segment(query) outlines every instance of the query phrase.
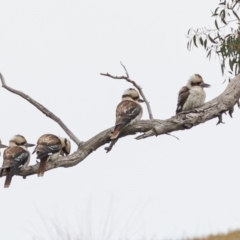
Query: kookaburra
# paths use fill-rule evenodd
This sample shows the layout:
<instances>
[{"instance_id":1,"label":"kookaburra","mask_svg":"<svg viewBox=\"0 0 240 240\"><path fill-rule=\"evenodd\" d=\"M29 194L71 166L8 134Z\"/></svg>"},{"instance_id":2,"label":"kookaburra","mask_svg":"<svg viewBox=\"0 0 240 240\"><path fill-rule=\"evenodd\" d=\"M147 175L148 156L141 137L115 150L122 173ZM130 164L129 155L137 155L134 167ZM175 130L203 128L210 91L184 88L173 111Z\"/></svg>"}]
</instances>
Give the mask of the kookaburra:
<instances>
[{"instance_id":1,"label":"kookaburra","mask_svg":"<svg viewBox=\"0 0 240 240\"><path fill-rule=\"evenodd\" d=\"M64 156L69 154L71 150L71 144L69 140L65 138L54 136L56 135L50 134L43 134L38 140L37 145L33 152L34 154L36 151L37 159L40 159L39 169L38 172L38 177L43 176L46 169L47 162L50 160L52 161L56 160L59 156L60 155Z\"/></svg>"},{"instance_id":2,"label":"kookaburra","mask_svg":"<svg viewBox=\"0 0 240 240\"><path fill-rule=\"evenodd\" d=\"M181 88L178 95L178 102L176 112L177 113L184 111L192 110L193 109L201 106L204 104L206 96L204 89L205 88L210 87L211 85L204 83L203 79L202 78L199 74L193 74L195 75L191 76L187 83L187 85Z\"/></svg>"},{"instance_id":3,"label":"kookaburra","mask_svg":"<svg viewBox=\"0 0 240 240\"><path fill-rule=\"evenodd\" d=\"M143 111L141 106L140 103L145 101L139 98L139 94L136 89L130 88L126 90L125 90L122 96L122 100L118 105L116 109L116 120L115 127L113 133L111 137L112 140L117 138L119 134L122 130L124 128L128 125L133 123L136 121L141 119Z\"/></svg>"},{"instance_id":4,"label":"kookaburra","mask_svg":"<svg viewBox=\"0 0 240 240\"><path fill-rule=\"evenodd\" d=\"M4 187L7 188L9 187L11 183L12 177L18 173L22 168L27 167L30 161L30 153L27 148L29 147L36 146L33 144L27 143L26 138L21 135L16 135L10 139L9 143L9 147L6 148L3 154L3 163L2 167L0 171L0 176L2 176L4 172L6 173L6 177Z\"/></svg>"}]
</instances>

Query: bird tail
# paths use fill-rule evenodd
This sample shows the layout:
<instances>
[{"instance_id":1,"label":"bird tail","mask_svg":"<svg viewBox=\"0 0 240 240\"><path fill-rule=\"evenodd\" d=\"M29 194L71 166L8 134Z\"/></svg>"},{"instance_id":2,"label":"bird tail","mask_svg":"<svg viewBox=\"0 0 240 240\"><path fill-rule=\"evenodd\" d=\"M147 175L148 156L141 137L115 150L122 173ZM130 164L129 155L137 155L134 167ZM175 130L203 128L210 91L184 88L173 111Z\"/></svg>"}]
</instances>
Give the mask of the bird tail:
<instances>
[{"instance_id":1,"label":"bird tail","mask_svg":"<svg viewBox=\"0 0 240 240\"><path fill-rule=\"evenodd\" d=\"M7 168L5 169L6 173L6 177L4 185L4 188L8 188L10 186L12 178L13 177L11 173L10 168Z\"/></svg>"},{"instance_id":2,"label":"bird tail","mask_svg":"<svg viewBox=\"0 0 240 240\"><path fill-rule=\"evenodd\" d=\"M46 169L46 168L48 157L46 157L42 159L41 158L39 167L38 172L38 177L39 177L43 176Z\"/></svg>"},{"instance_id":3,"label":"bird tail","mask_svg":"<svg viewBox=\"0 0 240 240\"><path fill-rule=\"evenodd\" d=\"M123 128L122 124L118 125L116 125L113 134L112 132L111 140L116 139L120 133Z\"/></svg>"},{"instance_id":4,"label":"bird tail","mask_svg":"<svg viewBox=\"0 0 240 240\"><path fill-rule=\"evenodd\" d=\"M178 105L176 110L176 114L182 111L182 107Z\"/></svg>"}]
</instances>

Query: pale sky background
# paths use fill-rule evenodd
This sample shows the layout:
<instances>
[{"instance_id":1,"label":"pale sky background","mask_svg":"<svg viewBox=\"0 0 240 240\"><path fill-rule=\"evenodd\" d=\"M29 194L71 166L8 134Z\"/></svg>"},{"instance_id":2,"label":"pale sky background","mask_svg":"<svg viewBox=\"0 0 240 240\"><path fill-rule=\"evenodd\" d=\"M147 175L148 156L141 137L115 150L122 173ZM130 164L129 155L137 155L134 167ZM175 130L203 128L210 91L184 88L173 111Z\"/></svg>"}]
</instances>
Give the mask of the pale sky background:
<instances>
[{"instance_id":1,"label":"pale sky background","mask_svg":"<svg viewBox=\"0 0 240 240\"><path fill-rule=\"evenodd\" d=\"M187 43L186 34L190 27L212 26L211 10L218 4L218 0L203 0L199 1L185 0L180 1L138 0L104 0L92 1L70 0L66 1L43 0L39 1L25 0L1 0L0 5L0 70L9 86L25 92L60 117L65 123L82 141L86 141L101 131L114 125L115 119L115 109L120 100L123 90L133 86L122 80L115 80L100 76L100 72L108 72L118 76L124 74L120 61L124 63L128 70L131 78L140 84L151 104L154 117L160 119L167 119L175 114L178 91L193 73L199 73L212 87L206 90L208 101L220 94L227 86L221 74L218 59L208 60L203 49L195 49L189 53L186 47ZM78 165L67 169L61 168L46 172L43 178L39 178L35 175L24 179L15 176L9 189L3 189L4 180L2 177L0 192L1 199L0 230L1 240L26 239L49 239L44 224L52 228L51 219L55 219L61 229L68 225L71 232L80 232L85 240L114 239L149 239L153 236L157 239L177 239L214 233L223 232L240 227L240 191L240 162L238 137L240 112L236 107L232 120L227 114L223 116L225 124L216 126L217 118L187 131L173 132L180 140L167 136L154 137L138 142L131 136L121 139L110 153L106 154L103 146ZM66 136L65 132L56 124L23 99L1 88L0 93L0 109L1 113L0 134L3 143L7 144L10 138L16 134L23 134L30 143L35 143L42 134L49 133ZM149 119L145 105L143 119ZM35 163L35 155L32 155L31 164ZM72 141L72 152L77 149ZM109 226L104 227L109 218Z\"/></svg>"}]
</instances>

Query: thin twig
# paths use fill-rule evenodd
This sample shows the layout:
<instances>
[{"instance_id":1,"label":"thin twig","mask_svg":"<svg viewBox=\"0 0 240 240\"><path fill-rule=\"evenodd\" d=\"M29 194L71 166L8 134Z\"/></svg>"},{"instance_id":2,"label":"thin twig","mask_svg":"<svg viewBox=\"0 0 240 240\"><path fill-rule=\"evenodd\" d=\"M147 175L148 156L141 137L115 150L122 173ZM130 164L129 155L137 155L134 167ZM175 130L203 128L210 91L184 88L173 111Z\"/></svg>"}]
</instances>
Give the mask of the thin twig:
<instances>
[{"instance_id":1,"label":"thin twig","mask_svg":"<svg viewBox=\"0 0 240 240\"><path fill-rule=\"evenodd\" d=\"M50 118L59 124L60 126L66 133L78 146L82 143L70 130L61 120L60 118L59 118L54 114L42 105L24 93L14 89L8 86L7 85L4 78L2 74L0 72L0 78L2 85L2 87L15 94L20 96L29 102L48 117Z\"/></svg>"},{"instance_id":2,"label":"thin twig","mask_svg":"<svg viewBox=\"0 0 240 240\"><path fill-rule=\"evenodd\" d=\"M178 140L180 139L176 136L169 133L167 133L165 134L173 137L177 139Z\"/></svg>"},{"instance_id":3,"label":"thin twig","mask_svg":"<svg viewBox=\"0 0 240 240\"><path fill-rule=\"evenodd\" d=\"M129 78L129 75L127 70L125 66L123 65L121 61L120 62L120 63L124 69L127 77Z\"/></svg>"},{"instance_id":4,"label":"thin twig","mask_svg":"<svg viewBox=\"0 0 240 240\"><path fill-rule=\"evenodd\" d=\"M150 105L149 101L148 101L143 92L141 87L134 81L130 79L128 72L125 66L120 62L120 63L124 69L125 71L126 76L114 76L108 73L104 74L106 73L100 73L100 75L109 77L115 79L124 79L128 82L132 83L138 90L141 96L146 104L149 115L150 120L153 120L153 116Z\"/></svg>"}]
</instances>

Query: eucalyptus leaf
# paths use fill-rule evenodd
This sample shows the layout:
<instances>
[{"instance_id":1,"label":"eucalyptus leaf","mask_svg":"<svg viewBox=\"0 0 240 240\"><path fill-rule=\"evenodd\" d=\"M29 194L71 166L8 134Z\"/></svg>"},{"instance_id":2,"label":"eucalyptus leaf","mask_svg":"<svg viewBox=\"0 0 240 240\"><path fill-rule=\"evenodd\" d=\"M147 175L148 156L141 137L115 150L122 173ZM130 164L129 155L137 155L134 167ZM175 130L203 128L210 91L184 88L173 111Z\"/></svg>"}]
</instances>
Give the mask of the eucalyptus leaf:
<instances>
[{"instance_id":1,"label":"eucalyptus leaf","mask_svg":"<svg viewBox=\"0 0 240 240\"><path fill-rule=\"evenodd\" d=\"M195 46L198 47L196 41L196 35L194 35L193 40Z\"/></svg>"}]
</instances>

